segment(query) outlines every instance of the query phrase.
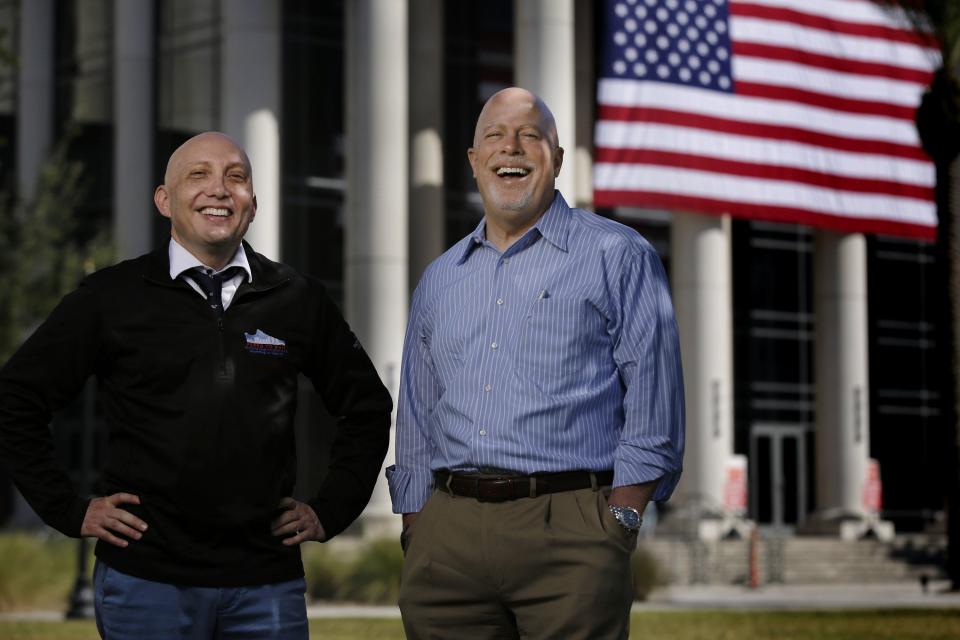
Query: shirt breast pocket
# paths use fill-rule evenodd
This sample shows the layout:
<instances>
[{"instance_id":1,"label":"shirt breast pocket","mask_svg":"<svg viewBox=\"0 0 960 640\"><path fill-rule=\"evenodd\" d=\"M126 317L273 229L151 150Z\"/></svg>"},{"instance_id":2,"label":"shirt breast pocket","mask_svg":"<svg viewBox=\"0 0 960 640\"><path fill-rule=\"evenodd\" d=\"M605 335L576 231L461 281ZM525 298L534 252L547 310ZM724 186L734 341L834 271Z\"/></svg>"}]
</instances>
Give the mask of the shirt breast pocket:
<instances>
[{"instance_id":1,"label":"shirt breast pocket","mask_svg":"<svg viewBox=\"0 0 960 640\"><path fill-rule=\"evenodd\" d=\"M558 297L537 298L530 309L524 321L516 354L516 372L521 381L533 385L543 393L552 396L566 396L584 393L591 387L599 367L599 356L604 353L605 335L602 318L596 308L587 299L566 299Z\"/></svg>"}]
</instances>

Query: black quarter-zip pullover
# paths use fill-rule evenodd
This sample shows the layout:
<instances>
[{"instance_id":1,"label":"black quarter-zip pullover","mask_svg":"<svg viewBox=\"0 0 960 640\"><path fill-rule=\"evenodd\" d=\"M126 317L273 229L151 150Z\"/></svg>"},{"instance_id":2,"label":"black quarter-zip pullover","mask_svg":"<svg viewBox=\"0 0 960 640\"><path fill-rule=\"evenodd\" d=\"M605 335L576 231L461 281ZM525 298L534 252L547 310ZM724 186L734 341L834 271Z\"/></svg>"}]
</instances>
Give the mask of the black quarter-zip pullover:
<instances>
[{"instance_id":1,"label":"black quarter-zip pullover","mask_svg":"<svg viewBox=\"0 0 960 640\"><path fill-rule=\"evenodd\" d=\"M0 372L0 455L26 499L46 522L67 535L78 536L89 499L79 495L55 457L48 426L52 415L76 395L90 375L96 375L108 437L107 458L101 473L99 495L125 491L140 496L141 505L121 505L150 525L143 538L122 549L99 541L96 554L114 569L146 579L185 585L226 587L280 582L304 575L298 549L285 546L269 532L280 499L293 494L296 471L294 425L299 373L309 378L331 414L340 417L328 474L319 492L309 500L330 539L358 517L370 496L387 450L392 402L370 361L320 283L255 253L245 244L254 280L243 282L222 319L183 280L170 280L166 248L94 273L65 298Z\"/></svg>"}]
</instances>

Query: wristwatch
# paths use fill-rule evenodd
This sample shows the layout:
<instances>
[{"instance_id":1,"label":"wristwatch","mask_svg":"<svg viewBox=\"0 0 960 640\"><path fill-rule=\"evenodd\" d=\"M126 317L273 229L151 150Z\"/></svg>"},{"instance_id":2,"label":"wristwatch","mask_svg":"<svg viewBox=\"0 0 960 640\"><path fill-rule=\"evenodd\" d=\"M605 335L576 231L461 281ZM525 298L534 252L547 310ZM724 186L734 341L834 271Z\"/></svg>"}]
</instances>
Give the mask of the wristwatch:
<instances>
[{"instance_id":1,"label":"wristwatch","mask_svg":"<svg viewBox=\"0 0 960 640\"><path fill-rule=\"evenodd\" d=\"M637 533L641 527L642 521L641 515L637 509L627 506L620 506L610 505L609 509L611 513L617 520L622 527L629 532L633 533Z\"/></svg>"}]
</instances>

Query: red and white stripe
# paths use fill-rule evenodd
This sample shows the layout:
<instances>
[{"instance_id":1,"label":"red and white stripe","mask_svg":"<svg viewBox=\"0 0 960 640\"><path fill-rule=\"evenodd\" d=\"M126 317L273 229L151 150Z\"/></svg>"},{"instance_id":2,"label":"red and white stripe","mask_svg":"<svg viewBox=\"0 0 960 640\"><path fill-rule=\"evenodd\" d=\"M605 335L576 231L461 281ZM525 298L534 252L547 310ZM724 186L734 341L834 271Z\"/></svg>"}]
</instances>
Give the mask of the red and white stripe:
<instances>
[{"instance_id":1,"label":"red and white stripe","mask_svg":"<svg viewBox=\"0 0 960 640\"><path fill-rule=\"evenodd\" d=\"M885 233L930 239L935 236L934 167L920 146L913 115L940 59L936 44L913 33L905 20L900 22L869 0L730 0L734 94L729 94L659 82L603 78L599 82L594 186L596 206L633 206L713 213L815 225L848 231Z\"/></svg>"}]
</instances>

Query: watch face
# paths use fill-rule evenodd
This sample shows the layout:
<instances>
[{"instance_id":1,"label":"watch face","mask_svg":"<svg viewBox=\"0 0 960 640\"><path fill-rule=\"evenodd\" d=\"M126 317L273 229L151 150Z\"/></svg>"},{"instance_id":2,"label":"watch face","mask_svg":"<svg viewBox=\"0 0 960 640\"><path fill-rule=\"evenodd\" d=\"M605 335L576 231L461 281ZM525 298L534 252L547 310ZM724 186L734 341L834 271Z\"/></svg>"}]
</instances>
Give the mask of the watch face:
<instances>
[{"instance_id":1,"label":"watch face","mask_svg":"<svg viewBox=\"0 0 960 640\"><path fill-rule=\"evenodd\" d=\"M637 510L631 508L627 508L620 511L620 520L625 526L632 529L639 529L641 524L641 518Z\"/></svg>"}]
</instances>

